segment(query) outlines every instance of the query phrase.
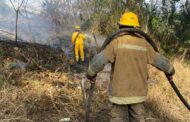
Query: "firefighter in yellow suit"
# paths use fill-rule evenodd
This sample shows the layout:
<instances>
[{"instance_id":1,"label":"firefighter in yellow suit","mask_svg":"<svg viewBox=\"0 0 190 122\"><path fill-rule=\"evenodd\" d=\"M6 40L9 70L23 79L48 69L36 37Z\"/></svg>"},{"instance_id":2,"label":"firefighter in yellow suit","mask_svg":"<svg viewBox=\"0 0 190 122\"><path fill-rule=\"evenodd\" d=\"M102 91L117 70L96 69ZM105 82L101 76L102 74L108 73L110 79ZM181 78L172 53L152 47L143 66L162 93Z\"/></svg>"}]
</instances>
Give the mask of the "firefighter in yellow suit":
<instances>
[{"instance_id":1,"label":"firefighter in yellow suit","mask_svg":"<svg viewBox=\"0 0 190 122\"><path fill-rule=\"evenodd\" d=\"M86 39L86 37L84 33L80 32L80 26L76 26L75 29L75 31L72 35L72 43L74 46L75 58L78 63L79 59L79 52L80 54L80 60L83 61L84 61L84 42Z\"/></svg>"}]
</instances>

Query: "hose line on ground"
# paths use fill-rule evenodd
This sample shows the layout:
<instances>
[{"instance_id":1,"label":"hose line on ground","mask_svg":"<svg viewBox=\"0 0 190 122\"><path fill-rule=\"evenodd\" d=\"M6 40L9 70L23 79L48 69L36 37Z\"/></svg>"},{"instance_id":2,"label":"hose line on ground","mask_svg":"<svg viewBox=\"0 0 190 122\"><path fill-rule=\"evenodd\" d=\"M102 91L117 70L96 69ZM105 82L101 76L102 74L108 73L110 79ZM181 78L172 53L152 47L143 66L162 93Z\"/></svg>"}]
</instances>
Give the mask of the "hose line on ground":
<instances>
[{"instance_id":1,"label":"hose line on ground","mask_svg":"<svg viewBox=\"0 0 190 122\"><path fill-rule=\"evenodd\" d=\"M153 47L156 52L160 52L159 51L156 45L152 39L144 32L140 30L133 28L123 28L125 29L121 29L112 34L113 35L108 36L108 37L103 44L101 48L102 51L113 39L114 39L122 34L133 33L139 34L140 35L144 37L149 44ZM169 80L169 82L176 94L181 101L190 112L190 106L183 96L182 95L179 90L175 84L173 80Z\"/></svg>"}]
</instances>

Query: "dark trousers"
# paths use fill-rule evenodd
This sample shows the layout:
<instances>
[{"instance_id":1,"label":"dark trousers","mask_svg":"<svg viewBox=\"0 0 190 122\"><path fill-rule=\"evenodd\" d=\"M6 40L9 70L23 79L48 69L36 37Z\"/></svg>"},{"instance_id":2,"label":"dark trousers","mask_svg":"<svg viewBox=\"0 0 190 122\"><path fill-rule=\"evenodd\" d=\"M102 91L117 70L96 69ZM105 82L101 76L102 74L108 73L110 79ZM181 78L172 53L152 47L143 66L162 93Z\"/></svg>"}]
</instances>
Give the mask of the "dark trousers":
<instances>
[{"instance_id":1,"label":"dark trousers","mask_svg":"<svg viewBox=\"0 0 190 122\"><path fill-rule=\"evenodd\" d=\"M112 104L112 106L110 114L111 118L110 117L110 122L145 122L145 113L146 115L145 109L143 103L138 103L138 104L122 105Z\"/></svg>"}]
</instances>

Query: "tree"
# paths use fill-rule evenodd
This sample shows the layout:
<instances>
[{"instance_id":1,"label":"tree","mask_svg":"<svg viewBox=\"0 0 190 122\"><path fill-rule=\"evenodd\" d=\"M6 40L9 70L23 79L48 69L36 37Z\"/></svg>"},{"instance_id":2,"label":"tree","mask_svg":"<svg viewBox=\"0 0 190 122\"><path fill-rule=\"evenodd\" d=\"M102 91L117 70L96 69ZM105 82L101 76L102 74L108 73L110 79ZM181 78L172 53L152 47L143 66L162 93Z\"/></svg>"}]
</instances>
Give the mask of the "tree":
<instances>
[{"instance_id":1,"label":"tree","mask_svg":"<svg viewBox=\"0 0 190 122\"><path fill-rule=\"evenodd\" d=\"M21 6L22 6L25 0L23 0L19 3L19 0L14 0L14 3L13 2L12 0L9 0L13 7L16 13L16 23L15 23L15 40L17 42L18 39L18 16L20 11ZM17 7L16 7L16 3L17 3ZM15 4L14 3L15 3Z\"/></svg>"},{"instance_id":2,"label":"tree","mask_svg":"<svg viewBox=\"0 0 190 122\"><path fill-rule=\"evenodd\" d=\"M66 0L44 0L42 4L43 12L43 14L51 20L54 26L55 27L53 27L56 33L58 33L64 30L64 31L69 29L72 28L73 28L73 26L80 23L79 19L80 17L80 10L78 1ZM81 4L81 1L80 2Z\"/></svg>"}]
</instances>

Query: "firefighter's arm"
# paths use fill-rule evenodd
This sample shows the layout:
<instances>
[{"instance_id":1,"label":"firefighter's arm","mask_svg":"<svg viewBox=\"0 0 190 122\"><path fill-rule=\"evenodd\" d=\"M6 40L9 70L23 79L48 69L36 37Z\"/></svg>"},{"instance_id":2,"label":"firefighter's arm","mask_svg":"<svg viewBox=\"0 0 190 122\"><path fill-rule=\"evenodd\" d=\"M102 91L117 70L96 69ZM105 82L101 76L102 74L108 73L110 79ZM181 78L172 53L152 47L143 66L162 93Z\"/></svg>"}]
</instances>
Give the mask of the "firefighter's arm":
<instances>
[{"instance_id":1,"label":"firefighter's arm","mask_svg":"<svg viewBox=\"0 0 190 122\"><path fill-rule=\"evenodd\" d=\"M96 77L97 73L101 71L102 69L103 71L104 65L108 63L108 61L105 56L103 51L101 52L93 58L91 62L90 63L89 67L88 68L87 74L87 78L90 80Z\"/></svg>"},{"instance_id":2,"label":"firefighter's arm","mask_svg":"<svg viewBox=\"0 0 190 122\"><path fill-rule=\"evenodd\" d=\"M83 42L87 41L86 40L86 35L83 33L81 34Z\"/></svg>"},{"instance_id":3,"label":"firefighter's arm","mask_svg":"<svg viewBox=\"0 0 190 122\"><path fill-rule=\"evenodd\" d=\"M102 70L103 70L105 64L109 63L113 63L115 60L115 53L114 44L115 46L117 42L113 40L106 48L93 58L91 62L90 63L87 73L87 78L90 80L94 79L96 77L97 73L101 71Z\"/></svg>"},{"instance_id":4,"label":"firefighter's arm","mask_svg":"<svg viewBox=\"0 0 190 122\"><path fill-rule=\"evenodd\" d=\"M173 66L167 58L158 53L157 52L154 60L152 64L154 66L162 71L169 76L170 75L174 75L175 71Z\"/></svg>"},{"instance_id":5,"label":"firefighter's arm","mask_svg":"<svg viewBox=\"0 0 190 122\"><path fill-rule=\"evenodd\" d=\"M86 40L86 36L83 32L83 36L84 42Z\"/></svg>"},{"instance_id":6,"label":"firefighter's arm","mask_svg":"<svg viewBox=\"0 0 190 122\"><path fill-rule=\"evenodd\" d=\"M157 52L155 52L153 48L150 46L149 45L147 54L148 56L148 63L152 65L162 71L167 75L170 76L174 75L175 71L174 67L173 66L167 58Z\"/></svg>"}]
</instances>

